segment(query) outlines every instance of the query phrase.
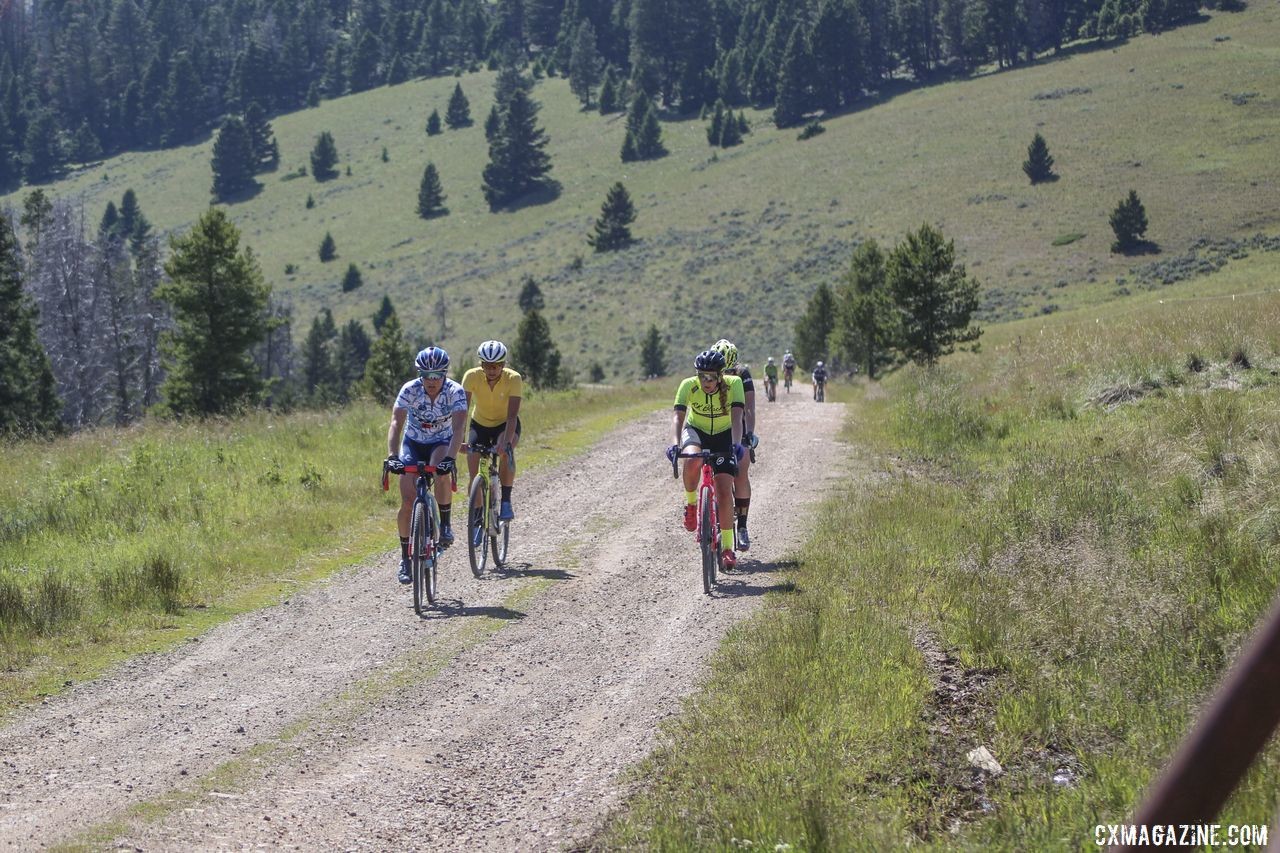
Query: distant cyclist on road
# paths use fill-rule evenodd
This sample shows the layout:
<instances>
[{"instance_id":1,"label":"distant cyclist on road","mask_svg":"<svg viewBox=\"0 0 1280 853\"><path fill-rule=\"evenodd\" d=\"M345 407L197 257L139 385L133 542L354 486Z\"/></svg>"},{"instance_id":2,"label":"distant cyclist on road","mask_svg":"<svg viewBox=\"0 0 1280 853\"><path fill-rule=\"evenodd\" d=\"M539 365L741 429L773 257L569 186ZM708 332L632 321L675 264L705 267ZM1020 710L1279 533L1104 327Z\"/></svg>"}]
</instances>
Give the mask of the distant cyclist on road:
<instances>
[{"instance_id":1,"label":"distant cyclist on road","mask_svg":"<svg viewBox=\"0 0 1280 853\"><path fill-rule=\"evenodd\" d=\"M711 348L725 356L725 374L737 376L741 380L744 394L743 425L743 444L749 449L755 448L759 442L754 432L755 420L755 396L753 380L749 370L739 362L737 346L725 339L720 339ZM750 540L747 525L751 494L749 475L751 461L749 451L739 461L739 469L734 483L735 505L739 549L744 552L750 549Z\"/></svg>"},{"instance_id":2,"label":"distant cyclist on road","mask_svg":"<svg viewBox=\"0 0 1280 853\"><path fill-rule=\"evenodd\" d=\"M734 516L733 485L738 469L737 458L742 452L744 394L740 378L724 373L725 357L717 350L706 350L694 359L696 375L683 380L676 393L673 418L675 443L667 452L673 460L677 452L698 452L704 449L717 453L709 461L714 472L717 509L721 532L722 564L724 568L735 568L733 520ZM684 527L691 532L697 529L697 491L702 463L700 458L685 459L683 482L685 492Z\"/></svg>"},{"instance_id":3,"label":"distant cyclist on road","mask_svg":"<svg viewBox=\"0 0 1280 853\"><path fill-rule=\"evenodd\" d=\"M767 391L767 398L771 401L776 400L776 387L778 380L778 368L773 357L769 355L764 370L766 379Z\"/></svg>"},{"instance_id":4,"label":"distant cyclist on road","mask_svg":"<svg viewBox=\"0 0 1280 853\"><path fill-rule=\"evenodd\" d=\"M518 444L521 431L519 413L522 391L522 376L517 372L505 367L507 347L499 341L489 339L476 348L480 366L469 370L463 377L462 383L469 409L474 405L468 439L470 447L468 454L469 483L478 475L479 455L473 451L476 446L493 446L499 451L499 479L501 486L499 520L509 521L514 519L512 495L515 473L507 452Z\"/></svg>"},{"instance_id":5,"label":"distant cyclist on road","mask_svg":"<svg viewBox=\"0 0 1280 853\"><path fill-rule=\"evenodd\" d=\"M448 475L453 469L466 423L467 399L463 387L446 376L450 357L444 349L432 346L419 351L415 361L418 378L404 383L394 402L387 440L389 462L405 465L434 465L438 475ZM402 558L398 578L403 585L411 582L408 553L411 513L416 494L416 476L401 474L399 479L402 501L397 520ZM451 485L449 476L437 476L434 483L435 498L440 512L440 547L448 547L454 540L451 524Z\"/></svg>"},{"instance_id":6,"label":"distant cyclist on road","mask_svg":"<svg viewBox=\"0 0 1280 853\"><path fill-rule=\"evenodd\" d=\"M785 381L788 391L793 380L793 374L796 367L796 361L791 351L787 350L784 354L783 359L783 366Z\"/></svg>"},{"instance_id":7,"label":"distant cyclist on road","mask_svg":"<svg viewBox=\"0 0 1280 853\"><path fill-rule=\"evenodd\" d=\"M818 361L812 373L812 381L813 385L814 399L817 400L819 391L824 389L825 382L827 381L828 375L823 361Z\"/></svg>"}]
</instances>

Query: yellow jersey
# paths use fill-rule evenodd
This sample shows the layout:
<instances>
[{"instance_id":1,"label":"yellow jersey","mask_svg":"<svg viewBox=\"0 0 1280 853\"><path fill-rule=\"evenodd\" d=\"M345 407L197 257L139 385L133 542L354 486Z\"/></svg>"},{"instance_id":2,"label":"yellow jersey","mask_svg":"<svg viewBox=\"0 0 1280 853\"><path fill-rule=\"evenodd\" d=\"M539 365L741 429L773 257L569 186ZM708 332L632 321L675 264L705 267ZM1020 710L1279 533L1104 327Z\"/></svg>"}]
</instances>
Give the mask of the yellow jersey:
<instances>
[{"instance_id":1,"label":"yellow jersey","mask_svg":"<svg viewBox=\"0 0 1280 853\"><path fill-rule=\"evenodd\" d=\"M686 423L706 434L711 435L731 429L731 412L733 408L745 406L745 396L742 379L726 372L722 377L726 387L726 406L722 406L719 390L710 394L704 393L696 376L683 380L677 391L674 404L674 409L687 411Z\"/></svg>"},{"instance_id":2,"label":"yellow jersey","mask_svg":"<svg viewBox=\"0 0 1280 853\"><path fill-rule=\"evenodd\" d=\"M496 427L506 423L508 416L508 401L513 398L518 399L522 396L522 378L519 373L509 368L504 368L500 377L491 388L481 367L471 369L464 374L462 384L464 391L471 396L474 407L472 418L477 424L486 427Z\"/></svg>"}]
</instances>

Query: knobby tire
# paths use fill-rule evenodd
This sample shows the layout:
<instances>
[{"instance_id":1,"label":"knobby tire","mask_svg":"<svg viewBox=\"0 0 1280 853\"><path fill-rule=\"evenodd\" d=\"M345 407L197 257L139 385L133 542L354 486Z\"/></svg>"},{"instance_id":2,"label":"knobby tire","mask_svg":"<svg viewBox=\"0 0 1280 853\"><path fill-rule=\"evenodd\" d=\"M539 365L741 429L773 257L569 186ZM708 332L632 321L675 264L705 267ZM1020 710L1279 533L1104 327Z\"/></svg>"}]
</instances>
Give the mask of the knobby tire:
<instances>
[{"instance_id":1,"label":"knobby tire","mask_svg":"<svg viewBox=\"0 0 1280 853\"><path fill-rule=\"evenodd\" d=\"M481 578L485 572L489 545L489 538L487 528L487 517L491 509L486 505L484 488L487 482L484 476L478 476L474 480L469 491L468 505L467 543L471 569L475 578Z\"/></svg>"},{"instance_id":2,"label":"knobby tire","mask_svg":"<svg viewBox=\"0 0 1280 853\"><path fill-rule=\"evenodd\" d=\"M507 558L509 542L509 522L496 520L496 513L493 513L495 534L490 537L490 547L496 569L505 566ZM495 486L491 494L490 508L500 506L500 494Z\"/></svg>"},{"instance_id":3,"label":"knobby tire","mask_svg":"<svg viewBox=\"0 0 1280 853\"><path fill-rule=\"evenodd\" d=\"M412 579L413 605L416 614L421 615L423 610L424 586L423 566L427 539L426 532L426 506L421 502L415 502L412 509L410 540L410 571Z\"/></svg>"},{"instance_id":4,"label":"knobby tire","mask_svg":"<svg viewBox=\"0 0 1280 853\"><path fill-rule=\"evenodd\" d=\"M714 523L715 505L714 495L708 490L704 490L700 502L700 540L702 555L702 577L704 593L710 595L715 584L717 564L719 557L719 537Z\"/></svg>"},{"instance_id":5,"label":"knobby tire","mask_svg":"<svg viewBox=\"0 0 1280 853\"><path fill-rule=\"evenodd\" d=\"M424 585L427 599L430 604L435 605L439 597L438 593L439 535L438 508L433 497L429 497L427 506L430 511L426 513L427 523L427 545L426 558L424 562Z\"/></svg>"}]
</instances>

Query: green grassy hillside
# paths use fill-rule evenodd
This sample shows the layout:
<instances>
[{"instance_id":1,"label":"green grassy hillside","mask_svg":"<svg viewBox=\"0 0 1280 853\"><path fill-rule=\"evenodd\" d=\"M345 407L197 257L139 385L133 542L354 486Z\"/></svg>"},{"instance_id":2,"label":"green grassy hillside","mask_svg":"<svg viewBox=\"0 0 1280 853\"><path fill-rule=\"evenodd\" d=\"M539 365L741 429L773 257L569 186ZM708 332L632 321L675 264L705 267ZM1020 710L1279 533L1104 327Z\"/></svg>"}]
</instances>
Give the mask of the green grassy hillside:
<instances>
[{"instance_id":1,"label":"green grassy hillside","mask_svg":"<svg viewBox=\"0 0 1280 853\"><path fill-rule=\"evenodd\" d=\"M651 163L621 164L622 117L580 112L563 79L542 80L536 88L561 194L555 200L493 215L480 194L480 173L488 157L481 124L491 103L491 72L462 77L477 125L428 138L423 127L432 108L444 110L454 78L420 81L350 96L273 120L283 160L256 197L229 207L277 291L292 297L303 330L318 307L329 305L339 320L370 315L385 292L392 296L411 331L454 348L515 331L518 278L527 272L542 280L552 329L568 363L580 373L598 359L613 378L635 375L642 332L650 321L671 332L673 359L721 334L743 342L748 362L788 345L797 306L819 283L843 272L853 244L870 236L890 245L925 220L957 241L961 259L987 286L987 314L1006 318L1111 298L1198 268L1189 253L1200 239L1240 238L1277 231L1276 196L1280 165L1272 155L1280 124L1280 8L1262 5L1119 46L1067 53L1039 65L901 93L862 110L828 120L828 132L806 142L772 127L765 112L747 113L756 128L743 145L714 158L699 120L664 124L669 156ZM182 149L121 155L52 186L53 193L82 195L95 219L107 202L134 186L147 215L161 229L187 228L209 201L211 140ZM584 238L610 184L624 180L637 204L636 248L596 257ZM1132 187L1145 203L1160 255L1128 258L1110 254L1109 212ZM310 178L282 179L302 164L321 130L331 130L350 174L320 185ZM451 215L427 223L414 215L418 183L428 159L440 169ZM1034 132L1045 135L1062 180L1032 188L1019 168ZM364 288L344 295L337 285L349 261L363 270ZM326 230L337 239L339 258L321 265L315 251ZM446 330L431 312L442 293L449 309ZM1130 268L1167 262L1136 277Z\"/></svg>"}]
</instances>

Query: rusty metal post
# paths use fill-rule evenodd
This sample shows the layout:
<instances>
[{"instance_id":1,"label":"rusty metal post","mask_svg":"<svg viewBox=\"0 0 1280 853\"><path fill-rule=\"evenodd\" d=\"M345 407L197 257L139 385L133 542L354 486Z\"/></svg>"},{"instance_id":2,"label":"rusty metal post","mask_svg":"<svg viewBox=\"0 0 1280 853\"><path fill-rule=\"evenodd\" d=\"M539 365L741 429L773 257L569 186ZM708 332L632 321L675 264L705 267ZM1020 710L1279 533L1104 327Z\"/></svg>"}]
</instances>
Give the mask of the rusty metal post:
<instances>
[{"instance_id":1,"label":"rusty metal post","mask_svg":"<svg viewBox=\"0 0 1280 853\"><path fill-rule=\"evenodd\" d=\"M1267 618L1224 681L1205 713L1182 743L1176 755L1154 785L1133 820L1135 825L1202 824L1211 823L1280 722L1280 597L1276 598ZM1128 850L1127 846L1112 849Z\"/></svg>"}]
</instances>

